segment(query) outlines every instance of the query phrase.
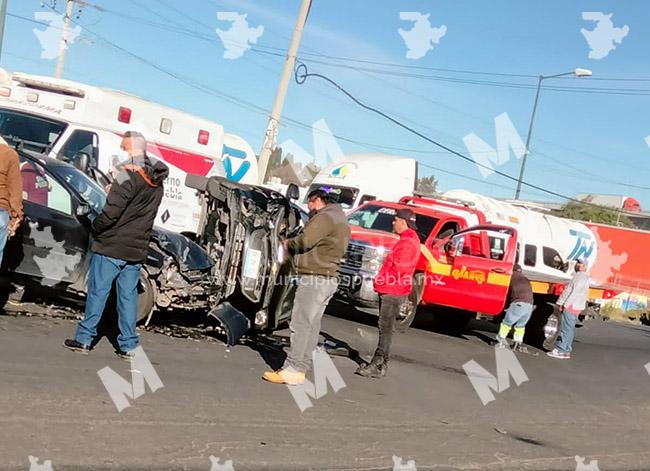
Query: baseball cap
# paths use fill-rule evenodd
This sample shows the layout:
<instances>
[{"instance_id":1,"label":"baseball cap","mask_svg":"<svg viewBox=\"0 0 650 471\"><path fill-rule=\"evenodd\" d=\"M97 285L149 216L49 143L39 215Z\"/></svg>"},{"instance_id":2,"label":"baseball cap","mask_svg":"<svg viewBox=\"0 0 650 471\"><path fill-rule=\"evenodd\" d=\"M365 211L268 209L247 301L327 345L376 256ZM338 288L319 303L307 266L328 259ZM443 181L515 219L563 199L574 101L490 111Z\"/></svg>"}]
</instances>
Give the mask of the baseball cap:
<instances>
[{"instance_id":1,"label":"baseball cap","mask_svg":"<svg viewBox=\"0 0 650 471\"><path fill-rule=\"evenodd\" d=\"M416 222L416 215L411 209L407 208L401 208L397 210L395 216L405 220L409 228L413 229L417 229Z\"/></svg>"}]
</instances>

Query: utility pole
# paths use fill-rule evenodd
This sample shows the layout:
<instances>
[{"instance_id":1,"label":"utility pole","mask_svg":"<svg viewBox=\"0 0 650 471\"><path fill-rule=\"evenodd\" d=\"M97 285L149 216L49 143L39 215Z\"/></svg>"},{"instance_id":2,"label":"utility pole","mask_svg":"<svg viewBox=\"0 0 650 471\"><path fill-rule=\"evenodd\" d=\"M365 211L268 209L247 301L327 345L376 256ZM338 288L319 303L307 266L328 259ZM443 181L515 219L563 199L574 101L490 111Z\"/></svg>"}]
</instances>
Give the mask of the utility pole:
<instances>
[{"instance_id":1,"label":"utility pole","mask_svg":"<svg viewBox=\"0 0 650 471\"><path fill-rule=\"evenodd\" d=\"M74 8L75 0L67 0L65 17L64 18L64 24L60 42L58 60L56 68L55 77L57 78L61 78L63 74L63 70L65 61L65 55L68 43L69 34L70 34L71 19L73 14Z\"/></svg>"},{"instance_id":2,"label":"utility pole","mask_svg":"<svg viewBox=\"0 0 650 471\"><path fill-rule=\"evenodd\" d=\"M0 0L0 60L1 58L3 41L4 33L5 22L7 9L8 0Z\"/></svg>"},{"instance_id":3,"label":"utility pole","mask_svg":"<svg viewBox=\"0 0 650 471\"><path fill-rule=\"evenodd\" d=\"M280 118L290 79L294 68L301 37L308 15L312 0L302 0L302 2L285 62L278 88L274 105L269 120L263 144L258 159L258 177L260 185L265 182L270 157L276 142Z\"/></svg>"}]
</instances>

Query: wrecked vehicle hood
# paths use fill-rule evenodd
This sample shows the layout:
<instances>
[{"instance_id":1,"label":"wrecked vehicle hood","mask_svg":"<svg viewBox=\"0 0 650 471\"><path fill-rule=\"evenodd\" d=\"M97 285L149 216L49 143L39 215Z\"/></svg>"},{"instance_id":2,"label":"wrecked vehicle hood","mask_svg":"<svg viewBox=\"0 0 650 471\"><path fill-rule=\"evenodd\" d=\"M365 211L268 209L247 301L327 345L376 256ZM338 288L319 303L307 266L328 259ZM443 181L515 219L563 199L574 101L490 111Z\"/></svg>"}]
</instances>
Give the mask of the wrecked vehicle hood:
<instances>
[{"instance_id":1,"label":"wrecked vehicle hood","mask_svg":"<svg viewBox=\"0 0 650 471\"><path fill-rule=\"evenodd\" d=\"M169 255L173 257L178 264L181 272L192 271L202 271L213 267L213 262L203 248L188 238L184 236L159 227L154 227L151 236L153 242L157 243L159 247Z\"/></svg>"}]
</instances>

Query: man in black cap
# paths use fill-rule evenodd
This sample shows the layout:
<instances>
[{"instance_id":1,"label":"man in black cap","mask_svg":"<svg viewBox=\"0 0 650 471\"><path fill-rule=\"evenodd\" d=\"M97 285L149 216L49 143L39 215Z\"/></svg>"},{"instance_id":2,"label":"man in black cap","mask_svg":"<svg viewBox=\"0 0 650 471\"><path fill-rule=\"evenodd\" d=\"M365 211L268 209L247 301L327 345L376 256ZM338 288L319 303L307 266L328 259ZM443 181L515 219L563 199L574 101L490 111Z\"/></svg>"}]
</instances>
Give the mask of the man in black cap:
<instances>
[{"instance_id":1,"label":"man in black cap","mask_svg":"<svg viewBox=\"0 0 650 471\"><path fill-rule=\"evenodd\" d=\"M416 215L411 209L406 207L397 209L393 223L393 229L400 237L397 243L386 257L379 272L374 281L374 289L380 296L379 333L378 345L370 363L359 368L356 373L366 377L382 377L386 374L394 323L400 311L402 305L406 302L411 291L413 275L420 256L420 240L416 230Z\"/></svg>"},{"instance_id":2,"label":"man in black cap","mask_svg":"<svg viewBox=\"0 0 650 471\"><path fill-rule=\"evenodd\" d=\"M284 242L284 246L293 255L297 273L297 287L293 296L293 306L290 325L291 334L289 352L282 368L276 371L268 371L263 374L263 379L276 384L300 385L305 381L305 374L312 366L313 355L318 343L322 316L338 285L338 277L341 260L345 253L350 236L350 229L345 214L333 195L325 189L317 189L310 192L307 199L310 218L301 234Z\"/></svg>"}]
</instances>

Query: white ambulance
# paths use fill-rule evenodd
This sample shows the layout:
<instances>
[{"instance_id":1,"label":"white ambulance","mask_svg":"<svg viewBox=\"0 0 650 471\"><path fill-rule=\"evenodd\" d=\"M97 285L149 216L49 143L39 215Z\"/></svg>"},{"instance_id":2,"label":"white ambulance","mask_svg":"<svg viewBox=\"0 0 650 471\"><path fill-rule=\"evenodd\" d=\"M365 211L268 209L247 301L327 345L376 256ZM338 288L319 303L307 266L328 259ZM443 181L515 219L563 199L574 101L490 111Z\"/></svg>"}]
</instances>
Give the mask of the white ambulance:
<instances>
[{"instance_id":1,"label":"white ambulance","mask_svg":"<svg viewBox=\"0 0 650 471\"><path fill-rule=\"evenodd\" d=\"M190 173L205 176L221 175L243 183L257 183L257 162L254 153L246 141L234 135L225 134L222 125L118 91L55 78L16 73L10 74L0 69L0 133L10 144L21 145L24 149L40 152L85 168L85 162L89 163L89 172L96 168L106 175L117 161L122 135L129 130L142 132L148 142L148 154L165 162L170 167L170 174L165 183L165 194L155 224L178 233L194 234L198 225L199 206L195 191L184 186L185 174Z\"/></svg>"}]
</instances>

